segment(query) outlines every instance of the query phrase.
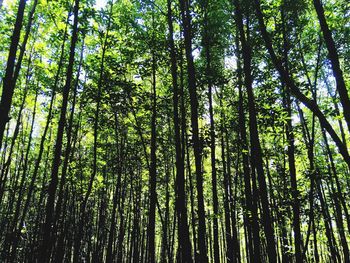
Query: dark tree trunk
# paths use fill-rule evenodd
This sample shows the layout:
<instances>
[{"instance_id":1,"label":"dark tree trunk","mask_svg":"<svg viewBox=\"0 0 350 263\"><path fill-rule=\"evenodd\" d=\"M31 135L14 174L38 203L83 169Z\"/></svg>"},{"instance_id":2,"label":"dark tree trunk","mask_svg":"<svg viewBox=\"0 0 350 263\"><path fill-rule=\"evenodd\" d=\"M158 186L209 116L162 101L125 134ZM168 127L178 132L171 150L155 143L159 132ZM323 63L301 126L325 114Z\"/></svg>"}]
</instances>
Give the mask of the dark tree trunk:
<instances>
[{"instance_id":1,"label":"dark tree trunk","mask_svg":"<svg viewBox=\"0 0 350 263\"><path fill-rule=\"evenodd\" d=\"M206 229L205 214L203 190L202 158L202 143L199 136L198 117L198 103L196 81L195 68L192 53L192 47L191 24L189 5L190 3L184 0L179 0L181 12L185 44L185 48L187 63L188 85L190 99L191 113L192 135L195 162L197 194L198 208L198 218L199 222L198 229L198 247L199 251L198 262L204 263L208 263L206 241Z\"/></svg>"},{"instance_id":2,"label":"dark tree trunk","mask_svg":"<svg viewBox=\"0 0 350 263\"><path fill-rule=\"evenodd\" d=\"M28 21L26 27L25 34L22 43L20 47L20 51L16 64L13 77L12 84L15 88L17 81L20 71L21 67L23 58L25 54L26 46L30 33L32 24L34 17L35 10L38 2L38 0L34 0L32 7L28 15Z\"/></svg>"},{"instance_id":3,"label":"dark tree trunk","mask_svg":"<svg viewBox=\"0 0 350 263\"><path fill-rule=\"evenodd\" d=\"M54 157L52 165L51 178L48 189L48 196L45 213L46 217L44 226L43 231L43 238L41 250L40 261L43 262L49 262L51 257L52 237L52 223L54 216L54 212L55 198L58 182L58 173L61 160L62 145L67 108L68 104L68 100L73 74L74 59L75 53L75 48L78 37L77 33L78 29L78 22L79 0L75 0L74 13L74 22L70 49L69 62L66 75L66 82L63 91L63 98L62 102L59 122L57 132L55 148Z\"/></svg>"},{"instance_id":4,"label":"dark tree trunk","mask_svg":"<svg viewBox=\"0 0 350 263\"><path fill-rule=\"evenodd\" d=\"M125 140L122 138L120 138L118 130L119 128L118 115L119 114L115 113L115 124L116 122L115 128L117 147L117 153L118 163L116 171L117 175L117 180L114 191L112 209L110 222L109 234L107 244L106 258L106 262L113 262L113 244L115 239L116 217L116 212L119 201L120 193L119 193L121 184L121 180L123 167L125 151L124 148L125 144ZM138 214L134 212L134 230L138 224L135 220ZM134 200L136 207L138 202Z\"/></svg>"},{"instance_id":5,"label":"dark tree trunk","mask_svg":"<svg viewBox=\"0 0 350 263\"><path fill-rule=\"evenodd\" d=\"M93 154L92 173L89 179L87 191L86 192L80 207L80 221L75 239L74 245L74 249L73 262L78 262L79 255L80 251L80 244L83 237L83 233L84 229L86 214L86 208L92 191L93 183L95 179L98 170L97 163L97 157L99 130L100 108L101 104L102 90L103 79L104 75L105 59L105 55L107 47L108 38L109 30L111 22L111 16L113 9L113 0L110 5L110 11L108 19L106 34L103 42L101 58L97 87L96 108L94 116L94 133L93 150Z\"/></svg>"},{"instance_id":6,"label":"dark tree trunk","mask_svg":"<svg viewBox=\"0 0 350 263\"><path fill-rule=\"evenodd\" d=\"M215 131L215 127L213 107L212 81L211 56L211 43L209 34L208 29L208 7L208 1L206 1L205 13L204 17L205 25L204 24L205 29L204 43L206 59L206 73L208 89L209 119L210 117L210 137L211 167L212 181L211 179L212 187L213 209L213 237L214 259L214 263L220 263L220 256L218 226L218 207L217 180L216 157L215 149L216 149Z\"/></svg>"},{"instance_id":7,"label":"dark tree trunk","mask_svg":"<svg viewBox=\"0 0 350 263\"><path fill-rule=\"evenodd\" d=\"M261 259L260 246L261 242L259 232L260 232L257 214L257 206L253 197L252 199L253 194L251 182L251 172L249 168L249 153L246 128L244 107L242 85L242 75L241 60L241 56L240 52L237 52L238 60L237 66L238 74L238 81L239 99L238 103L239 121L239 137L241 142L242 156L243 168L245 201L244 205L245 213L245 224L247 232L247 240L248 244L247 249L247 253L249 256L250 262L254 262L255 259L259 263ZM236 44L237 50L240 50L239 37L236 37ZM239 20L238 23L242 23ZM236 18L239 19L238 15Z\"/></svg>"},{"instance_id":8,"label":"dark tree trunk","mask_svg":"<svg viewBox=\"0 0 350 263\"><path fill-rule=\"evenodd\" d=\"M225 256L228 262L233 263L239 262L237 257L237 253L235 245L234 236L233 234L235 225L233 222L235 221L235 217L231 219L231 206L230 207L232 196L232 191L227 166L226 155L228 155L229 150L229 146L225 147L225 137L227 137L227 131L225 127L224 120L226 119L222 109L221 115L221 153L223 172L224 203L225 225L225 230L226 252ZM222 108L222 101L220 97L220 107ZM231 221L232 219L232 231L231 228Z\"/></svg>"},{"instance_id":9,"label":"dark tree trunk","mask_svg":"<svg viewBox=\"0 0 350 263\"><path fill-rule=\"evenodd\" d=\"M28 61L28 65L25 80L26 78L26 81L22 99L19 109L19 110L13 134L11 140L11 142L8 153L8 156L6 160L1 167L0 180L0 205L2 204L4 191L6 184L7 179L13 157L13 151L15 146L16 140L20 131L20 128L22 123L21 119L22 117L22 113L25 106L26 101L29 88L30 78L32 63L32 54L31 54ZM4 161L5 159L5 154L4 156Z\"/></svg>"},{"instance_id":10,"label":"dark tree trunk","mask_svg":"<svg viewBox=\"0 0 350 263\"><path fill-rule=\"evenodd\" d=\"M6 68L5 74L3 80L3 86L1 98L0 103L0 147L2 144L3 136L5 129L5 127L10 118L9 119L9 114L13 95L15 87L15 82L13 78L14 71L15 69L15 65L16 55L18 47L22 25L24 13L26 2L26 0L20 0L19 2L16 20L12 36Z\"/></svg>"},{"instance_id":11,"label":"dark tree trunk","mask_svg":"<svg viewBox=\"0 0 350 263\"><path fill-rule=\"evenodd\" d=\"M292 200L293 220L294 242L295 256L296 263L302 263L302 258L301 243L302 245L300 226L300 209L299 194L297 184L296 174L295 159L295 154L294 135L292 123L292 109L290 93L289 87L284 87L284 106L287 112L288 117L285 130L288 144L287 154L288 156L288 162L289 172L291 187ZM286 70L289 75L288 58L288 52L289 42L286 30L285 19L285 15L284 8L283 6L281 11L282 17L283 43L283 48L284 62Z\"/></svg>"},{"instance_id":12,"label":"dark tree trunk","mask_svg":"<svg viewBox=\"0 0 350 263\"><path fill-rule=\"evenodd\" d=\"M325 17L324 10L322 5L321 0L313 0L313 1L319 21L320 25L328 52L328 56L331 62L334 78L335 76L337 90L339 94L340 100L343 107L343 112L345 120L346 120L349 132L350 132L350 101L347 89L343 75L340 65L339 58L336 46L332 36L331 30L330 30Z\"/></svg>"},{"instance_id":13,"label":"dark tree trunk","mask_svg":"<svg viewBox=\"0 0 350 263\"><path fill-rule=\"evenodd\" d=\"M340 187L339 181L335 172L332 176L331 172L330 177L331 183L334 189L333 182L333 178L334 176L337 183L337 188L338 192L336 194L335 192L335 188L333 191L336 215L337 220L336 221L339 234L342 247L343 248L344 260L345 263L349 263L350 261L349 249L345 233L344 226L342 209L341 207L340 200L342 200L342 193ZM329 146L327 138L324 129L322 129L322 133L324 141L325 142L328 155L331 156ZM347 212L347 206L346 206L344 201L343 201L345 209ZM331 164L334 168L332 157L331 157ZM329 173L330 172L330 168L328 164L329 169ZM345 215L345 217L347 213L346 211ZM333 168L333 172L335 169Z\"/></svg>"},{"instance_id":14,"label":"dark tree trunk","mask_svg":"<svg viewBox=\"0 0 350 263\"><path fill-rule=\"evenodd\" d=\"M156 64L154 51L153 50L152 59L152 107L151 130L151 147L149 175L149 213L147 233L148 239L148 262L156 262L155 259L155 216L156 216L155 212L157 200L156 187L156 179L157 175L156 166L156 135L157 137L156 130L156 121L157 105L156 82Z\"/></svg>"},{"instance_id":15,"label":"dark tree trunk","mask_svg":"<svg viewBox=\"0 0 350 263\"><path fill-rule=\"evenodd\" d=\"M14 239L11 245L12 249L9 262L10 261L11 262L15 261L16 255L17 242L18 238L17 238L19 233L17 233L21 230L22 226L16 227L17 226L17 222L20 216L23 199L25 188L27 174L30 167L29 153L32 146L32 142L34 126L34 123L36 115L36 111L38 95L38 91L36 91L34 102L34 108L33 110L31 123L27 147L24 162L22 169L21 183L20 184L16 207L14 216L13 217L13 221L11 226L10 227L10 231L14 233Z\"/></svg>"},{"instance_id":16,"label":"dark tree trunk","mask_svg":"<svg viewBox=\"0 0 350 263\"><path fill-rule=\"evenodd\" d=\"M262 152L260 144L257 123L255 101L252 87L251 58L251 49L246 38L243 25L243 19L238 2L237 0L235 1L236 7L238 28L242 45L242 52L244 77L244 82L247 90L248 100L249 120L251 151L251 155L252 170L256 169L259 186L259 194L261 199L263 224L267 243L267 250L269 262L276 262L277 256L275 238L273 224L269 206L269 203L264 171L263 167Z\"/></svg>"},{"instance_id":17,"label":"dark tree trunk","mask_svg":"<svg viewBox=\"0 0 350 263\"><path fill-rule=\"evenodd\" d=\"M75 112L77 95L79 83L79 78L81 71L82 62L84 51L84 40L82 44L78 69L74 86L69 119L68 122L68 126L66 131L67 139L66 147L64 155L64 159L62 168L59 188L55 212L54 216L55 216L53 228L52 245L55 245L57 233L57 231L60 226L63 227L64 223L64 215L61 215L63 203L65 202L64 198L66 194L64 192L69 163L71 160L71 154L73 154L72 148L74 148L72 144L73 123ZM64 232L60 231L58 238L62 243L64 238ZM60 253L57 253L57 255L61 255L65 248L58 246L56 250L59 250Z\"/></svg>"},{"instance_id":18,"label":"dark tree trunk","mask_svg":"<svg viewBox=\"0 0 350 263\"><path fill-rule=\"evenodd\" d=\"M170 52L171 68L173 91L173 116L175 139L176 179L175 177L176 184L175 186L176 198L176 209L178 221L178 227L177 225L179 248L181 255L181 262L186 263L192 263L191 246L189 232L185 186L185 178L184 155L181 149L186 147L181 141L181 134L179 112L179 95L178 79L177 66L176 53L173 35L173 23L171 1L167 0L167 7L168 11L167 15L167 19L169 30L169 44Z\"/></svg>"}]
</instances>

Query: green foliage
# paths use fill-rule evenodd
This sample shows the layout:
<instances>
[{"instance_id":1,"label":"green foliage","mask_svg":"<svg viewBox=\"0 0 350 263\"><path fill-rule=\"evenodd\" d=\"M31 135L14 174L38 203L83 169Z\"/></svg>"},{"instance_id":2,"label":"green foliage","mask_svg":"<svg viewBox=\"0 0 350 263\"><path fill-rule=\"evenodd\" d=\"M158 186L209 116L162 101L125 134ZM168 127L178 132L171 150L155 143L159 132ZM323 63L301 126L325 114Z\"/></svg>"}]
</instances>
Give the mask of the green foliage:
<instances>
[{"instance_id":1,"label":"green foliage","mask_svg":"<svg viewBox=\"0 0 350 263\"><path fill-rule=\"evenodd\" d=\"M72 260L79 234L76 226L82 224L79 256L83 261L104 262L110 237L115 256L131 260L149 252L146 245L149 215L152 114L156 106L156 192L157 196L155 233L157 262L176 262L181 247L178 232L178 207L176 201L179 189L176 144L180 145L184 166L186 206L193 257L198 230L198 194L191 121L191 101L183 35L184 27L178 1L171 1L178 93L175 97L169 38L167 0L107 0L99 9L100 1L80 0L78 35L63 138L59 177L56 191L52 241L52 262L56 262L61 249L67 263ZM329 242L335 247L345 246L340 234L345 234L345 243L349 243L349 170L337 146L312 112L299 102L278 72L262 39L253 1L237 1L242 10L244 33L251 51L251 69L254 106L257 117L258 139L261 150L267 192L279 254L294 263L295 250L294 223L294 192L298 197L303 245L309 239L305 254L308 262L313 260L315 248L311 242L316 240L320 255L326 263L331 252ZM261 184L254 180L257 171L252 144L252 106L248 100L243 63L242 40L238 33L235 7L231 1L217 0L194 1L190 3L192 50L194 59L198 101L200 146L202 153L205 216L208 252L214 249L213 223L219 222L220 251L223 256L234 243L228 238L237 234L242 262L247 262L249 220L255 220L260 229L261 256L266 254L266 235L264 229ZM73 24L73 1L38 0L11 105L10 117L0 152L0 233L0 261L35 262L40 251L50 181L67 72ZM349 134L332 66L312 0L260 0L264 18L276 55L301 92L316 104L349 150ZM323 1L326 18L334 39L348 90L350 85L350 5L347 0L334 1ZM2 85L19 1L5 1L0 9L0 76ZM212 147L208 92L211 87L213 95L216 182L213 178L211 153ZM20 44L23 40L33 1L26 1L25 16L20 35ZM180 139L175 138L174 115L174 98L178 100ZM293 153L297 187L292 186L290 158ZM214 212L213 184L217 183L218 213ZM256 200L256 215L246 207L248 198ZM253 196L246 196L246 171ZM334 237L331 242L326 231L329 226ZM343 247L339 249L341 262L345 259ZM241 127L240 113L245 122L245 127ZM154 107L153 85L157 94ZM242 129L246 132L247 140L243 140ZM17 64L21 45L17 49ZM86 211L80 211L86 201Z\"/></svg>"}]
</instances>

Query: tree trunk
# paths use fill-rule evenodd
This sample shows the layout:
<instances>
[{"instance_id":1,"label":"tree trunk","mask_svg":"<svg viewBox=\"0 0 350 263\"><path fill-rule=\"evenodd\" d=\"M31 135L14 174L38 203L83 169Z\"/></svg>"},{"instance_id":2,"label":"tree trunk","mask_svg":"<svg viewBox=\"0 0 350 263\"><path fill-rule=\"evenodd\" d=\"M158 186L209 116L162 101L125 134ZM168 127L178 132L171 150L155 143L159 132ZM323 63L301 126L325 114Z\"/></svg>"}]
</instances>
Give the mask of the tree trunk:
<instances>
[{"instance_id":1,"label":"tree trunk","mask_svg":"<svg viewBox=\"0 0 350 263\"><path fill-rule=\"evenodd\" d=\"M200 263L208 263L206 241L206 231L205 212L203 190L202 158L202 148L203 146L199 136L198 117L198 103L196 81L195 68L192 53L192 47L191 24L189 5L190 3L184 0L179 0L180 5L185 43L185 47L187 63L188 85L190 99L191 113L192 135L195 162L197 194L198 208L198 218L199 222L198 231L198 244L199 254L198 259Z\"/></svg>"},{"instance_id":2,"label":"tree trunk","mask_svg":"<svg viewBox=\"0 0 350 263\"><path fill-rule=\"evenodd\" d=\"M301 243L302 245L300 226L300 209L299 194L297 184L296 174L295 159L295 154L294 135L292 123L292 109L290 93L289 87L285 87L283 84L284 88L284 106L287 112L288 116L286 126L286 136L288 144L288 148L287 150L289 171L291 188L292 199L293 221L294 242L295 256L296 263L302 263L302 258ZM281 10L282 18L283 42L283 47L284 63L286 70L289 75L288 58L288 53L289 41L285 27L285 18L284 5Z\"/></svg>"},{"instance_id":3,"label":"tree trunk","mask_svg":"<svg viewBox=\"0 0 350 263\"><path fill-rule=\"evenodd\" d=\"M173 117L175 141L176 177L175 179L176 183L175 187L176 197L175 203L178 220L178 236L179 248L181 255L181 262L186 263L192 263L191 246L189 232L186 197L185 186L185 178L184 155L181 149L186 147L181 141L181 134L179 112L179 95L178 79L177 66L176 53L173 35L173 23L171 1L167 0L167 19L169 31L169 37L168 35L170 52L171 68L173 91Z\"/></svg>"},{"instance_id":4,"label":"tree trunk","mask_svg":"<svg viewBox=\"0 0 350 263\"><path fill-rule=\"evenodd\" d=\"M215 148L216 150L215 131L215 127L213 107L212 80L213 76L211 74L212 71L211 66L211 46L210 37L208 31L208 1L206 1L206 5L204 19L204 29L205 33L204 40L204 44L206 59L206 75L208 83L208 101L209 107L210 129L210 137L211 167L212 181L211 179L212 187L213 209L213 237L214 259L214 263L220 263L220 256L218 226L218 207L217 180L216 157Z\"/></svg>"},{"instance_id":5,"label":"tree trunk","mask_svg":"<svg viewBox=\"0 0 350 263\"><path fill-rule=\"evenodd\" d=\"M3 81L3 86L1 98L0 103L0 147L2 144L3 136L6 124L9 120L9 113L12 101L12 99L15 87L15 83L13 77L15 66L16 55L21 32L22 24L26 2L26 0L20 0L19 2L16 20L12 36L6 68L6 69Z\"/></svg>"},{"instance_id":6,"label":"tree trunk","mask_svg":"<svg viewBox=\"0 0 350 263\"><path fill-rule=\"evenodd\" d=\"M244 205L245 213L245 224L247 232L247 240L248 244L247 249L247 253L249 256L250 262L254 262L254 260L259 263L261 259L260 246L261 242L259 232L260 232L259 228L257 208L256 202L254 201L251 182L251 172L249 168L249 153L247 136L244 107L242 85L242 75L241 60L241 56L240 52L237 52L238 61L237 62L238 84L239 99L238 103L239 121L239 128L240 146L242 150L243 173L244 179L244 187L245 201ZM239 37L236 37L236 46L237 50L240 50ZM235 17L239 20L238 16Z\"/></svg>"},{"instance_id":7,"label":"tree trunk","mask_svg":"<svg viewBox=\"0 0 350 263\"><path fill-rule=\"evenodd\" d=\"M349 132L350 132L350 101L347 89L343 75L340 65L339 58L335 43L333 39L331 31L328 26L321 1L322 0L313 0L314 5L319 21L320 25L328 52L328 56L331 62L334 78L335 76L337 90L339 94L340 100L343 107L343 112L345 120L346 120Z\"/></svg>"},{"instance_id":8,"label":"tree trunk","mask_svg":"<svg viewBox=\"0 0 350 263\"><path fill-rule=\"evenodd\" d=\"M60 117L58 125L55 148L54 157L52 165L51 178L48 189L48 197L46 207L46 217L44 226L43 231L43 241L42 243L40 261L43 262L50 262L51 253L52 223L54 217L53 213L54 213L55 198L58 182L58 172L61 160L62 145L64 129L66 118L67 107L73 72L74 59L76 42L77 42L78 36L77 34L78 22L79 0L75 0L74 13L74 22L70 49L69 62L66 75L66 82L63 91L63 98L61 108Z\"/></svg>"},{"instance_id":9,"label":"tree trunk","mask_svg":"<svg viewBox=\"0 0 350 263\"><path fill-rule=\"evenodd\" d=\"M273 225L269 205L268 195L263 166L262 153L259 138L256 115L255 101L252 86L251 63L251 49L246 38L243 25L243 19L238 2L237 0L235 1L237 16L238 28L240 35L240 40L242 44L243 68L245 77L244 81L247 91L248 99L249 121L251 148L251 155L252 170L256 169L259 186L259 192L261 200L263 223L267 244L267 250L269 261L271 263L276 262L277 258L275 243L275 238Z\"/></svg>"},{"instance_id":10,"label":"tree trunk","mask_svg":"<svg viewBox=\"0 0 350 263\"><path fill-rule=\"evenodd\" d=\"M156 179L157 175L156 166L156 118L157 106L156 83L156 64L154 51L153 50L152 59L152 109L151 132L151 148L149 176L149 213L147 233L148 239L148 262L156 262L155 259L155 212L157 200L156 189Z\"/></svg>"}]
</instances>

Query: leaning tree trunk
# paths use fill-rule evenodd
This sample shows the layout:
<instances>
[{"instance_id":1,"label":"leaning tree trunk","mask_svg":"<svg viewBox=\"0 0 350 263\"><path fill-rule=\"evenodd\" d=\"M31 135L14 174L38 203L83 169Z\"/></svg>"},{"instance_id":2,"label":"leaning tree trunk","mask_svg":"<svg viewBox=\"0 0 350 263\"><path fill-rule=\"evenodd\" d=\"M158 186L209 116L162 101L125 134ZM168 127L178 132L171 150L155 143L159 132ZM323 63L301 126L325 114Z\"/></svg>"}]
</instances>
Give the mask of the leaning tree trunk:
<instances>
[{"instance_id":1,"label":"leaning tree trunk","mask_svg":"<svg viewBox=\"0 0 350 263\"><path fill-rule=\"evenodd\" d=\"M279 73L283 81L289 88L292 94L301 102L311 111L317 116L321 125L330 135L337 146L340 153L343 157L349 168L350 168L350 156L348 150L335 131L332 126L327 119L318 106L315 100L310 99L303 94L297 86L295 82L285 69L281 61L277 56L273 47L271 39L265 25L263 13L262 13L259 0L255 0L255 5L256 13L259 23L259 28L272 61L275 67Z\"/></svg>"},{"instance_id":2,"label":"leaning tree trunk","mask_svg":"<svg viewBox=\"0 0 350 263\"><path fill-rule=\"evenodd\" d=\"M20 36L22 24L26 2L26 0L20 0L18 8L16 20L12 36L6 68L5 75L3 79L3 86L1 98L0 103L0 147L2 144L3 136L6 124L9 120L9 113L11 105L15 87L15 83L13 77L15 66L16 55L18 47Z\"/></svg>"},{"instance_id":3,"label":"leaning tree trunk","mask_svg":"<svg viewBox=\"0 0 350 263\"><path fill-rule=\"evenodd\" d=\"M28 60L28 64L25 79L25 85L22 100L19 109L15 127L13 133L11 140L11 143L8 152L8 156L6 160L5 155L4 153L4 162L0 170L0 207L1 205L3 200L3 196L8 176L8 173L10 169L13 156L12 156L15 144L20 130L22 114L25 104L26 101L29 88L30 79L32 63L32 53L31 53Z\"/></svg>"},{"instance_id":4,"label":"leaning tree trunk","mask_svg":"<svg viewBox=\"0 0 350 263\"><path fill-rule=\"evenodd\" d=\"M328 56L331 62L334 78L335 76L337 90L339 94L341 105L342 103L344 117L347 123L349 133L350 131L350 101L346 85L340 65L338 52L330 30L324 13L324 9L320 0L313 0L313 1L319 21L320 25L328 52Z\"/></svg>"},{"instance_id":5,"label":"leaning tree trunk","mask_svg":"<svg viewBox=\"0 0 350 263\"><path fill-rule=\"evenodd\" d=\"M51 232L54 215L53 214L54 212L55 198L58 182L58 173L61 160L62 145L63 139L64 130L66 119L66 115L68 103L68 99L73 75L73 69L76 43L78 39L77 30L78 32L78 22L79 0L75 0L74 13L74 21L71 42L69 58L69 62L66 74L66 80L65 85L63 91L63 96L60 115L57 132L56 139L55 149L54 154L54 158L52 164L51 179L48 188L48 197L46 206L45 217L45 222L43 230L43 239L41 249L40 262L50 262L51 253L52 241L51 243L52 234Z\"/></svg>"}]
</instances>

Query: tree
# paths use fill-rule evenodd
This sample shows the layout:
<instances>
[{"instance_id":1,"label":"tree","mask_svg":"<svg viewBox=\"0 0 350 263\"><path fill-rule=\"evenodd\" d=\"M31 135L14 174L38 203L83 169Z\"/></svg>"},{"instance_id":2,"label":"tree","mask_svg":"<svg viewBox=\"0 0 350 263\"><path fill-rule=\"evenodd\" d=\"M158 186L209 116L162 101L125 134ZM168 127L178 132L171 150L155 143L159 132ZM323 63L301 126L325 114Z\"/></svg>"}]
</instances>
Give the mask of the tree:
<instances>
[{"instance_id":1,"label":"tree","mask_svg":"<svg viewBox=\"0 0 350 263\"><path fill-rule=\"evenodd\" d=\"M23 0L19 2L16 20L13 32L11 39L11 43L8 56L6 67L6 71L5 75L3 79L3 86L0 104L0 145L2 144L5 127L9 119L8 115L10 110L12 99L15 87L15 81L13 78L15 68L15 64L16 56L18 45L20 38L21 30L23 19L26 2L27 1ZM20 63L18 67L20 69ZM24 50L25 44L23 48Z\"/></svg>"}]
</instances>

